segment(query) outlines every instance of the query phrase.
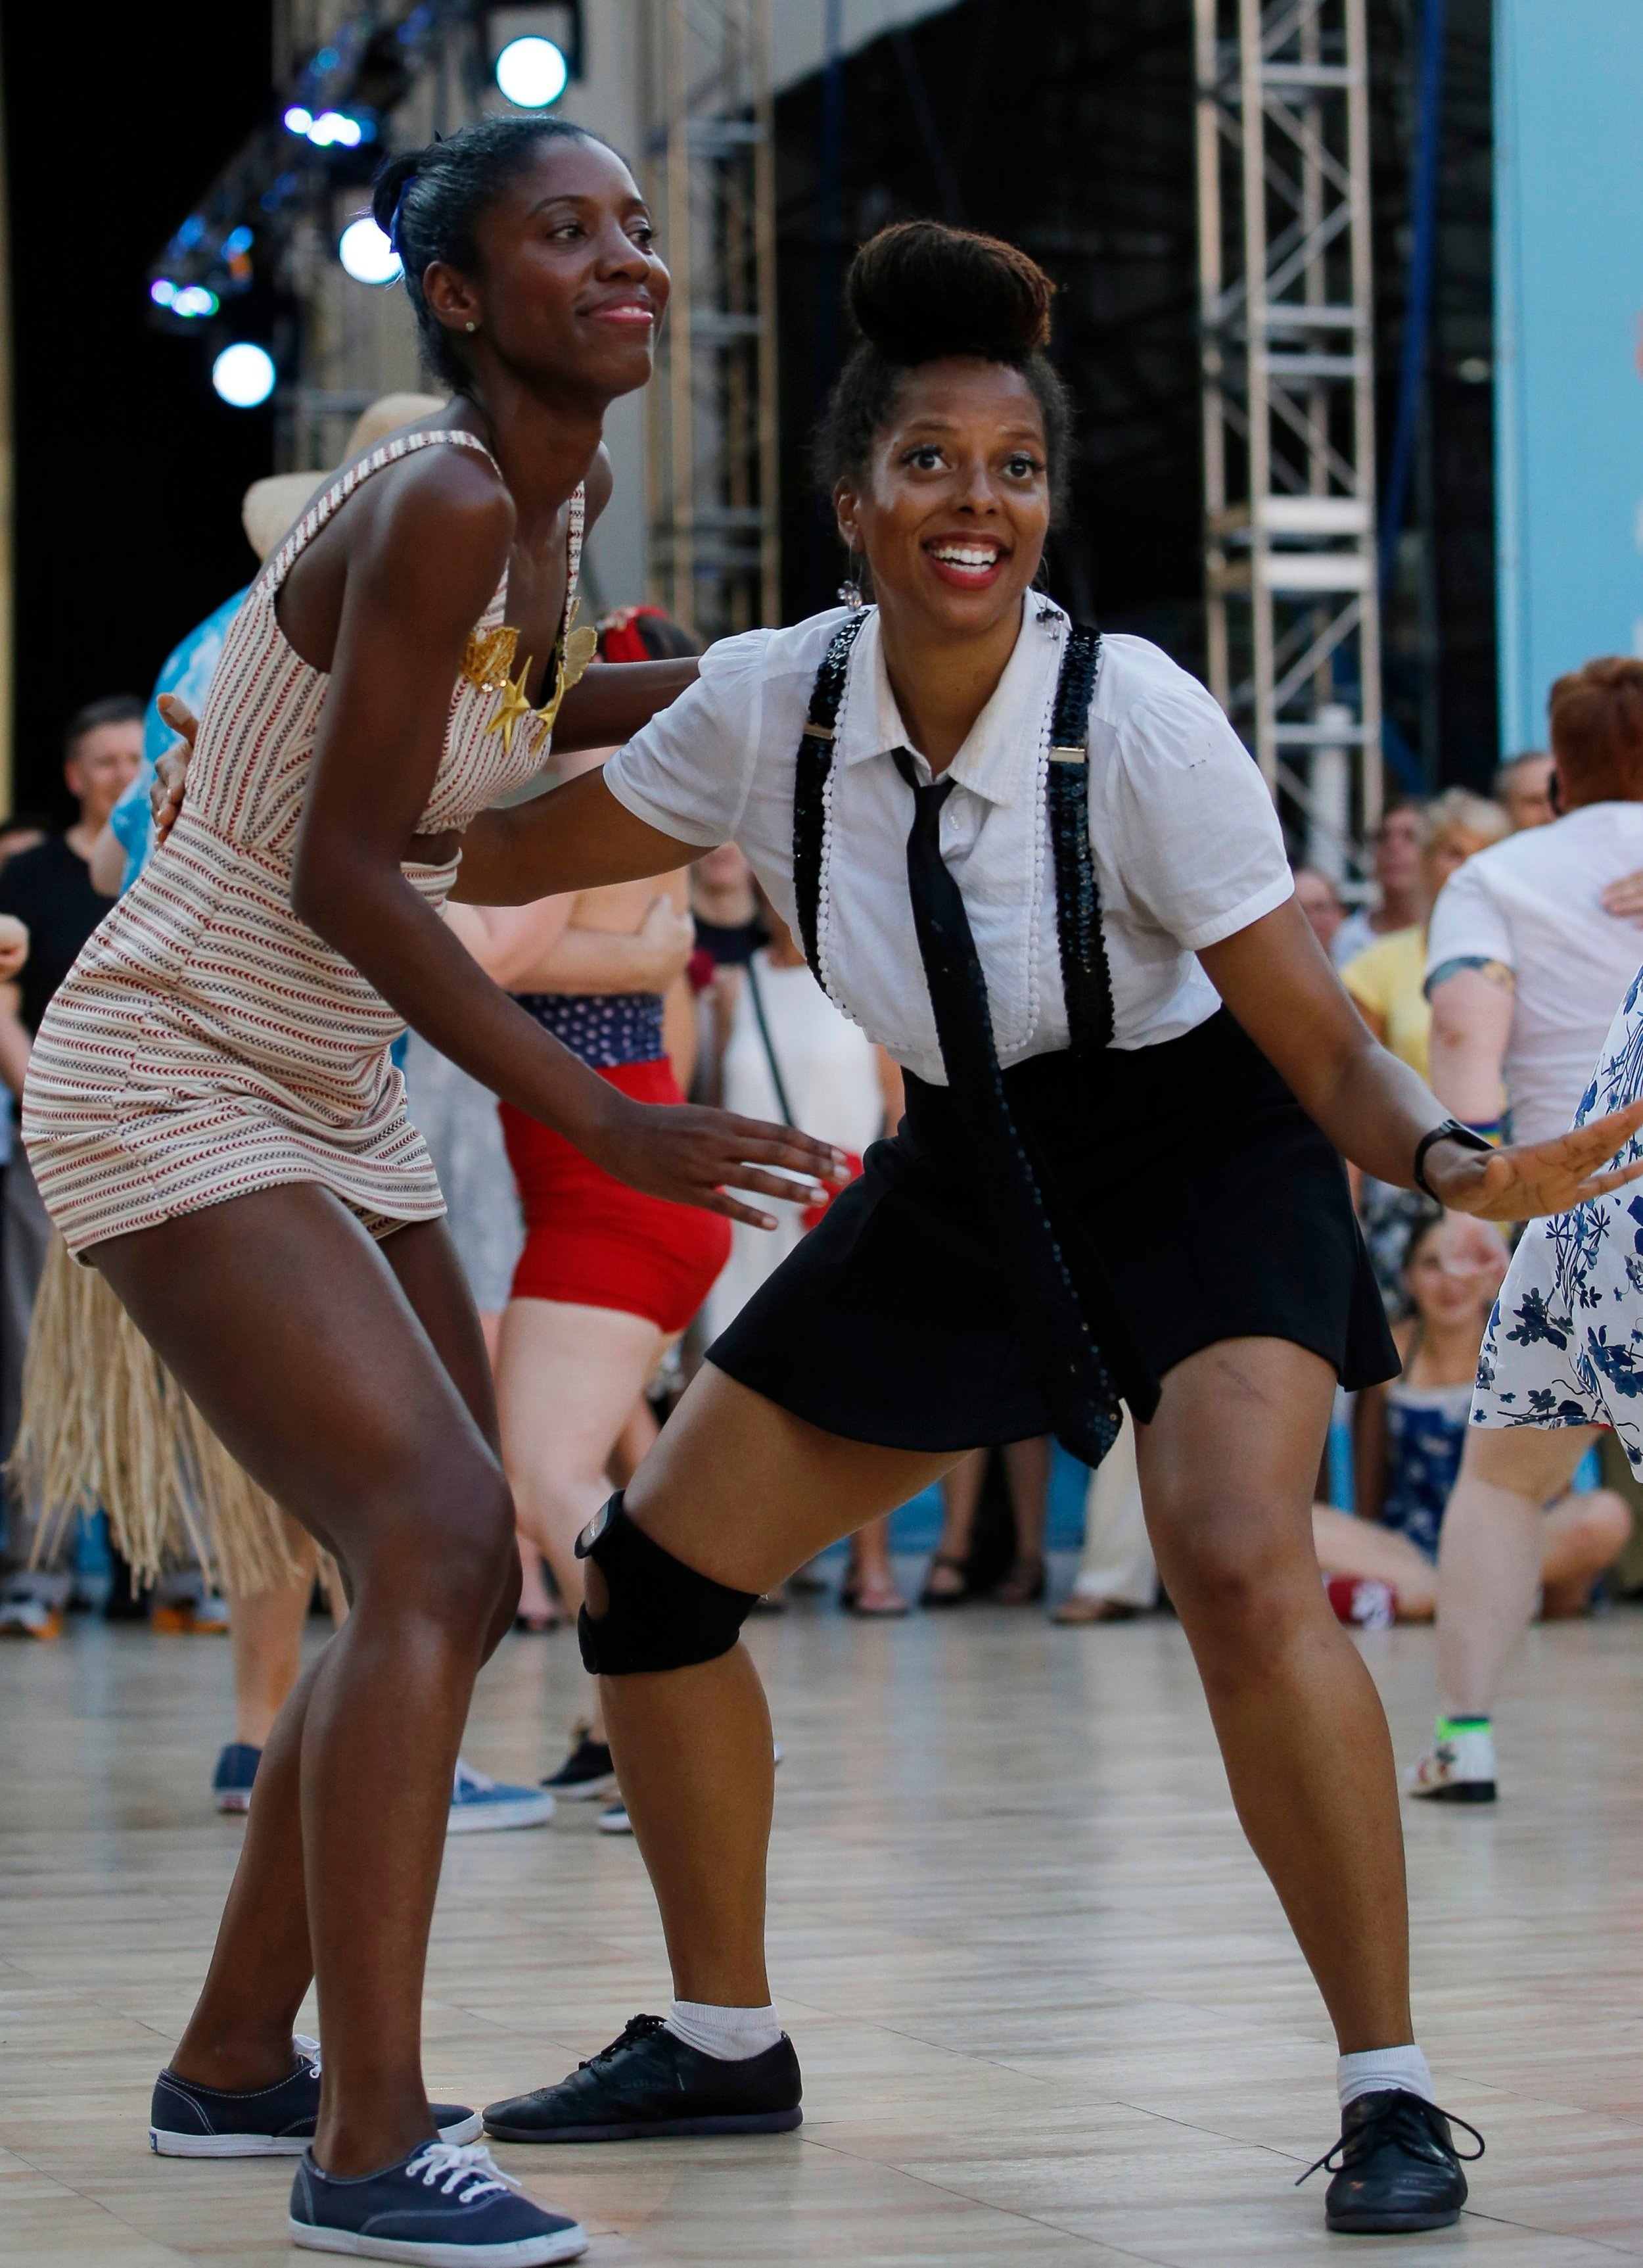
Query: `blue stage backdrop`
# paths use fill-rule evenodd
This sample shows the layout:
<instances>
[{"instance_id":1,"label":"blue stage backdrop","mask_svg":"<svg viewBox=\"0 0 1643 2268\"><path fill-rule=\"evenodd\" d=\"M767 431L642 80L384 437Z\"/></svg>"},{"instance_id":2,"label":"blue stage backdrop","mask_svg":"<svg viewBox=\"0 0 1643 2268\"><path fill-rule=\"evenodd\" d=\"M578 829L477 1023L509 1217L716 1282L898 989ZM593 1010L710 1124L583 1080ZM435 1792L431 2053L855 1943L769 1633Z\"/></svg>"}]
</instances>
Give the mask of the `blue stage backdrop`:
<instances>
[{"instance_id":1,"label":"blue stage backdrop","mask_svg":"<svg viewBox=\"0 0 1643 2268\"><path fill-rule=\"evenodd\" d=\"M1643 653L1643 0L1495 0L1497 547L1501 753L1544 743L1546 696L1554 677L1598 653Z\"/></svg>"}]
</instances>

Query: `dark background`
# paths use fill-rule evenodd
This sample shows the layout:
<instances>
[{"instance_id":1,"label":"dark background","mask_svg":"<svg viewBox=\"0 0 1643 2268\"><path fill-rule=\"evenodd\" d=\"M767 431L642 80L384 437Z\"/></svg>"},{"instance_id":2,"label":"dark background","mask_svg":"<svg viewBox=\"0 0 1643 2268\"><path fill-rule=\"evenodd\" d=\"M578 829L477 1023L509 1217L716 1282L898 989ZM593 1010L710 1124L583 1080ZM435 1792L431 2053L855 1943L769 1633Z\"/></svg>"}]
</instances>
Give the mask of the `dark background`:
<instances>
[{"instance_id":1,"label":"dark background","mask_svg":"<svg viewBox=\"0 0 1643 2268\"><path fill-rule=\"evenodd\" d=\"M72 816L60 776L62 724L78 704L112 692L149 693L165 652L256 569L238 525L238 500L247 484L272 468L273 412L229 409L211 391L207 344L160 334L147 322L146 269L204 186L266 110L270 99L271 11L268 0L177 0L75 10L6 0L0 11L5 94L16 438L16 806Z\"/></svg>"},{"instance_id":2,"label":"dark background","mask_svg":"<svg viewBox=\"0 0 1643 2268\"><path fill-rule=\"evenodd\" d=\"M1070 513L1051 549L1051 586L1076 614L1154 637L1192 668L1203 667L1191 0L1116 0L1102 10L1055 0L964 0L964 4L872 45L777 102L784 611L789 620L833 601L840 562L808 478L808 436L846 342L837 306L843 266L856 241L891 218L922 212L993 230L1026 245L1060 282L1055 350L1075 397L1082 438ZM38 0L2 0L18 448L16 802L68 815L58 769L62 721L81 702L118 689L146 694L169 647L254 571L238 523L240 494L273 463L273 411L230 409L209 389L208 339L163 335L147 320L146 268L216 169L268 112L271 32L269 0L167 0L163 11L106 5L66 18ZM1429 781L1485 781L1495 762L1491 340L1490 0L1449 0L1433 337L1398 581L1386 619L1386 689L1397 757ZM1382 468L1390 453L1409 248L1416 0L1370 0L1378 391ZM63 130L63 37L76 38L72 132Z\"/></svg>"},{"instance_id":3,"label":"dark background","mask_svg":"<svg viewBox=\"0 0 1643 2268\"><path fill-rule=\"evenodd\" d=\"M847 341L836 312L842 269L852 247L889 220L926 212L1009 237L1031 250L1059 284L1053 352L1075 396L1080 438L1070 512L1049 554L1050 586L1075 614L1154 638L1193 671L1204 669L1195 159L1190 0L1116 0L1102 10L1054 0L965 0L966 4L877 42L777 100L784 610L790 620L833 602L842 562L808 474L808 432ZM1491 0L1449 0L1439 155L1438 220L1430 345L1398 577L1383 627L1390 756L1411 783L1487 782L1497 762L1493 504ZM1383 481L1389 460L1407 294L1418 0L1370 0L1378 446Z\"/></svg>"}]
</instances>

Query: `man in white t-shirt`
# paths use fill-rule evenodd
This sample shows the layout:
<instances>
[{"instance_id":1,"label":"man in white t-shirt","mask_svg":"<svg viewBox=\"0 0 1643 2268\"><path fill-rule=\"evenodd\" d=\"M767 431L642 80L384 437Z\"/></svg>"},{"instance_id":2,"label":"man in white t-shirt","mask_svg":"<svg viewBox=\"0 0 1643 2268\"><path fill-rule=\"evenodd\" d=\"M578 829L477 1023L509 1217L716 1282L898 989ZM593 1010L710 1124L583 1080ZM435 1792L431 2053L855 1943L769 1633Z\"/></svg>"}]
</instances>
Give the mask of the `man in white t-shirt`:
<instances>
[{"instance_id":1,"label":"man in white t-shirt","mask_svg":"<svg viewBox=\"0 0 1643 2268\"><path fill-rule=\"evenodd\" d=\"M1558 680L1550 696L1551 735L1560 818L1519 832L1471 858L1443 887L1430 919L1427 985L1432 1005L1431 1084L1441 1101L1466 1123L1494 1138L1508 1113L1514 1142L1537 1142L1568 1129L1643 951L1635 923L1613 908L1643 860L1643 660L1605 657ZM1587 1431L1566 1428L1565 1436L1535 1435L1537 1461L1529 1493L1523 1436L1509 1431L1471 1431L1441 1529L1437 1614L1440 1710L1434 1746L1409 1775L1412 1793L1456 1800L1492 1800L1496 1788L1492 1707L1506 1663L1533 1613L1540 1572L1545 1452L1554 1441L1566 1445L1567 1470L1551 1494L1562 1493L1590 1440Z\"/></svg>"}]
</instances>

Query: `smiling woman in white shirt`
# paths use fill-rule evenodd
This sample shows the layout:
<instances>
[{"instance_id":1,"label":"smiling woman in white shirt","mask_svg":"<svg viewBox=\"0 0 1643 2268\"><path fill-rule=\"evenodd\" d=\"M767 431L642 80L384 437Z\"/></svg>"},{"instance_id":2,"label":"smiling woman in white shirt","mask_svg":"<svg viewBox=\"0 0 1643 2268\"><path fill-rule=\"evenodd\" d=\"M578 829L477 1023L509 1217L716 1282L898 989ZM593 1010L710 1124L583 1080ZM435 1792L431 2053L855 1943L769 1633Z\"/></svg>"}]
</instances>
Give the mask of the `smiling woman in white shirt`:
<instances>
[{"instance_id":1,"label":"smiling woman in white shirt","mask_svg":"<svg viewBox=\"0 0 1643 2268\"><path fill-rule=\"evenodd\" d=\"M1397 1369L1337 1152L1465 1211L1511 1218L1572 1202L1643 1111L1529 1152L1478 1152L1418 1079L1370 1040L1300 910L1262 777L1207 691L1151 644L1079 630L1035 585L1067 440L1066 401L1044 354L1051 286L1026 256L997 242L917 222L884 232L854 262L849 298L862 338L838 385L819 446L843 541L869 565L877 601L729 640L705 657L699 683L594 776L470 830L460 893L493 903L664 870L727 838L738 843L833 999L906 1069L906 1121L722 1336L639 1476L585 1533L584 1656L600 1672L623 1793L660 1901L678 1999L561 2084L489 2109L490 2132L525 2142L781 2128L799 2123L798 2064L770 2004L762 1941L773 1752L762 1690L737 1632L755 1599L828 1543L911 1497L972 1447L1052 1431L1094 1462L1129 1403L1155 1554L1201 1671L1242 1821L1287 1911L1339 2035L1346 2171L1329 2193L1332 2226L1406 2229L1452 2221L1466 2190L1411 2025L1400 1825L1388 1731L1368 1671L1325 1604L1311 1543L1310 1499L1336 1384L1367 1385Z\"/></svg>"}]
</instances>

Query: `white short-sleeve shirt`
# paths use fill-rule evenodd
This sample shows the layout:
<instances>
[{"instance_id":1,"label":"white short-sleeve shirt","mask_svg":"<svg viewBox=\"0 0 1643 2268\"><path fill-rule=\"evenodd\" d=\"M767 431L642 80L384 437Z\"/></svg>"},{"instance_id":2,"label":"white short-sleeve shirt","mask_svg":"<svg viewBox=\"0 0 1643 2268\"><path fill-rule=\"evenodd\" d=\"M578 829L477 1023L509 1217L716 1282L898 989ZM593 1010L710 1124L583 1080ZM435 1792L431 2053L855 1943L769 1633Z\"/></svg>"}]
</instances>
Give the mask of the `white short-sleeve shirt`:
<instances>
[{"instance_id":1,"label":"white short-sleeve shirt","mask_svg":"<svg viewBox=\"0 0 1643 2268\"><path fill-rule=\"evenodd\" d=\"M1259 771L1207 690L1152 644L1133 636L1107 636L1089 720L1090 828L1113 995L1115 1046L1133 1049L1180 1037L1214 1013L1219 999L1194 956L1281 905L1293 892L1279 823ZM1047 599L1030 593L1013 658L947 773L957 784L942 813L942 852L962 892L986 979L999 1059L1004 1066L1068 1046L1045 800L1051 715L1068 618ZM634 815L680 842L705 848L734 839L796 936L792 813L796 761L816 673L845 615L837 609L785 630L752 631L709 649L698 683L606 763L606 785ZM946 1083L913 924L905 857L913 801L892 752L908 747L924 779L931 777L899 716L873 609L851 652L826 793L818 944L824 983L838 1005L918 1079Z\"/></svg>"},{"instance_id":2,"label":"white short-sleeve shirt","mask_svg":"<svg viewBox=\"0 0 1643 2268\"><path fill-rule=\"evenodd\" d=\"M1523 830L1474 855L1446 883L1434 907L1428 932L1427 983L1451 966L1499 961L1515 975L1513 1017L1503 1067L1515 1141L1534 1143L1567 1131L1614 1015L1643 959L1643 938L1632 922L1605 913L1600 899L1606 885L1643 867L1643 803L1603 802L1580 807L1549 825Z\"/></svg>"}]
</instances>

